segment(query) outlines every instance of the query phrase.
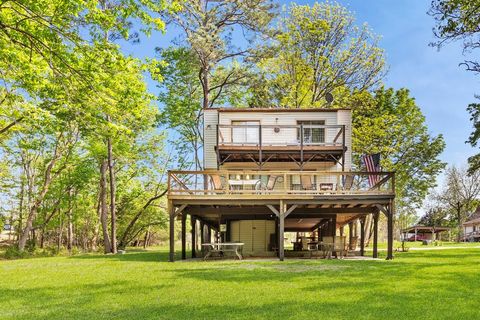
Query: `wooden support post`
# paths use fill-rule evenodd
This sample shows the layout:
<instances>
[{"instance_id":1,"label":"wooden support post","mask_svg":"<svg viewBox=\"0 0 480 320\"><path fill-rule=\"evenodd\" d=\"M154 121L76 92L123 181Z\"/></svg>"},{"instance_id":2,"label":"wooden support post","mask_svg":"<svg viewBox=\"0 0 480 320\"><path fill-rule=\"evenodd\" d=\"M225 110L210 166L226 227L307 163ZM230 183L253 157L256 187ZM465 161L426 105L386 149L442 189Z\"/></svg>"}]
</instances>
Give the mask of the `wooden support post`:
<instances>
[{"instance_id":1,"label":"wooden support post","mask_svg":"<svg viewBox=\"0 0 480 320\"><path fill-rule=\"evenodd\" d=\"M340 236L343 236L344 234L344 228L343 224L340 228Z\"/></svg>"},{"instance_id":2,"label":"wooden support post","mask_svg":"<svg viewBox=\"0 0 480 320\"><path fill-rule=\"evenodd\" d=\"M353 222L349 222L349 248L350 250L354 250L357 249L352 247L353 235Z\"/></svg>"},{"instance_id":3,"label":"wooden support post","mask_svg":"<svg viewBox=\"0 0 480 320\"><path fill-rule=\"evenodd\" d=\"M373 253L372 257L374 258L378 258L378 222L379 214L377 210L374 214L373 212Z\"/></svg>"},{"instance_id":4,"label":"wooden support post","mask_svg":"<svg viewBox=\"0 0 480 320\"><path fill-rule=\"evenodd\" d=\"M197 219L193 216L191 216L191 232L192 250L191 252L192 258L196 258L196 223Z\"/></svg>"},{"instance_id":5,"label":"wooden support post","mask_svg":"<svg viewBox=\"0 0 480 320\"><path fill-rule=\"evenodd\" d=\"M202 258L205 254L205 248L203 245L205 242L206 244L206 237L205 224L203 220L200 220L199 224L200 236L200 249L202 256Z\"/></svg>"},{"instance_id":6,"label":"wooden support post","mask_svg":"<svg viewBox=\"0 0 480 320\"><path fill-rule=\"evenodd\" d=\"M168 207L167 207L169 214L169 260L170 262L174 262L174 254L175 238L174 240L175 232L174 227L175 223L175 219L173 203L170 200L168 203Z\"/></svg>"},{"instance_id":7,"label":"wooden support post","mask_svg":"<svg viewBox=\"0 0 480 320\"><path fill-rule=\"evenodd\" d=\"M225 240L226 242L230 242L231 240L231 222L230 220L226 220L226 227Z\"/></svg>"},{"instance_id":8,"label":"wooden support post","mask_svg":"<svg viewBox=\"0 0 480 320\"><path fill-rule=\"evenodd\" d=\"M303 170L304 160L304 131L303 124L304 123L300 124L300 158L301 170Z\"/></svg>"},{"instance_id":9,"label":"wooden support post","mask_svg":"<svg viewBox=\"0 0 480 320\"><path fill-rule=\"evenodd\" d=\"M346 143L345 139L346 135L346 127L347 126L343 125L342 130L342 162L341 167L342 165L342 170L344 173L345 169L345 163Z\"/></svg>"},{"instance_id":10,"label":"wooden support post","mask_svg":"<svg viewBox=\"0 0 480 320\"><path fill-rule=\"evenodd\" d=\"M275 236L277 240L276 245L276 254L278 258L279 256L279 219L278 215L276 215L275 224Z\"/></svg>"},{"instance_id":11,"label":"wooden support post","mask_svg":"<svg viewBox=\"0 0 480 320\"><path fill-rule=\"evenodd\" d=\"M393 258L393 222L395 211L395 207L393 199L392 201L391 199L390 204L388 209L387 222L387 260L392 260Z\"/></svg>"},{"instance_id":12,"label":"wooden support post","mask_svg":"<svg viewBox=\"0 0 480 320\"><path fill-rule=\"evenodd\" d=\"M364 256L365 240L365 216L364 216L360 218L360 255L363 256Z\"/></svg>"},{"instance_id":13,"label":"wooden support post","mask_svg":"<svg viewBox=\"0 0 480 320\"><path fill-rule=\"evenodd\" d=\"M331 231L331 236L335 237L336 235L336 215L334 215L331 220L331 227L330 225Z\"/></svg>"},{"instance_id":14,"label":"wooden support post","mask_svg":"<svg viewBox=\"0 0 480 320\"><path fill-rule=\"evenodd\" d=\"M185 260L186 258L186 214L184 213L182 213L181 222L181 254L182 260Z\"/></svg>"},{"instance_id":15,"label":"wooden support post","mask_svg":"<svg viewBox=\"0 0 480 320\"><path fill-rule=\"evenodd\" d=\"M259 169L262 170L263 161L262 150L262 127L260 123L259 128L259 161Z\"/></svg>"},{"instance_id":16,"label":"wooden support post","mask_svg":"<svg viewBox=\"0 0 480 320\"><path fill-rule=\"evenodd\" d=\"M284 260L284 242L285 214L285 205L283 201L280 201L279 218L279 260L282 261Z\"/></svg>"}]
</instances>

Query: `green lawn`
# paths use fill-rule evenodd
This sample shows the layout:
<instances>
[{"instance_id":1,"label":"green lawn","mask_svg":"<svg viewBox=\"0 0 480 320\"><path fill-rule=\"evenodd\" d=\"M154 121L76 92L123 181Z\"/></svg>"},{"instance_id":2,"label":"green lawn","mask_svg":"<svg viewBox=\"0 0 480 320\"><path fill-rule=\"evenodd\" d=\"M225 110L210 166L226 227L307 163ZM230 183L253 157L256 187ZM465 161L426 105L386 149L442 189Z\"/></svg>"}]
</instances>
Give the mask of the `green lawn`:
<instances>
[{"instance_id":1,"label":"green lawn","mask_svg":"<svg viewBox=\"0 0 480 320\"><path fill-rule=\"evenodd\" d=\"M124 255L111 256L89 255L69 257L39 258L0 262L0 319L231 319L272 319L276 318L297 319L418 319L480 319L479 303L480 299L480 249L470 248L410 252L397 254L395 261L309 260L266 261L166 262L167 251L132 252Z\"/></svg>"}]
</instances>

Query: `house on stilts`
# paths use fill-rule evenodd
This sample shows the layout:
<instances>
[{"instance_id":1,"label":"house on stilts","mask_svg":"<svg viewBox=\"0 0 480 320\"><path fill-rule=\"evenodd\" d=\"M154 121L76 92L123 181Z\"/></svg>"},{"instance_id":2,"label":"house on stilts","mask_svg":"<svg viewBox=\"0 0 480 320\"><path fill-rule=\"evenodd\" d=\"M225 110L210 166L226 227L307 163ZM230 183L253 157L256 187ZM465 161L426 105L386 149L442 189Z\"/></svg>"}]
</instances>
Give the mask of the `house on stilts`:
<instances>
[{"instance_id":1,"label":"house on stilts","mask_svg":"<svg viewBox=\"0 0 480 320\"><path fill-rule=\"evenodd\" d=\"M293 244L293 250L313 250L328 241L338 242L331 249L338 252L339 241L347 250L359 246L359 254L364 255L365 233L365 220L371 220L373 228L372 243L374 257L378 257L378 221L381 214L385 215L387 220L387 259L393 259L393 225L395 189L395 174L391 172L352 172L352 122L350 109L244 109L218 108L204 110L204 171L168 171L168 201L170 236L170 262L175 258L175 220L181 220L182 259L186 259L186 222L189 218L192 226L192 257L199 256L197 238L200 242L243 243L243 256L277 256L282 261L285 256L285 233L294 232L302 235L303 245ZM359 236L355 231L359 222ZM196 233L200 224L200 236ZM375 184L370 183L373 175Z\"/></svg>"}]
</instances>

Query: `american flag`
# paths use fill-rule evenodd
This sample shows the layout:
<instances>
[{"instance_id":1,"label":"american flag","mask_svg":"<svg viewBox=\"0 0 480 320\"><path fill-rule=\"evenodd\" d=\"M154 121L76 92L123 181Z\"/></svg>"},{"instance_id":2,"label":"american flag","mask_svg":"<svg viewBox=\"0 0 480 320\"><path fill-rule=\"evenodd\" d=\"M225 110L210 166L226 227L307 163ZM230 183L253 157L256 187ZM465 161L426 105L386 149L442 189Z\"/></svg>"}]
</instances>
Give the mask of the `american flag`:
<instances>
[{"instance_id":1,"label":"american flag","mask_svg":"<svg viewBox=\"0 0 480 320\"><path fill-rule=\"evenodd\" d=\"M380 153L376 153L378 154L368 155L362 155L361 159L367 170L367 172L377 172L381 171L380 164ZM377 175L369 175L368 178L370 187L374 187L379 181L381 176Z\"/></svg>"}]
</instances>

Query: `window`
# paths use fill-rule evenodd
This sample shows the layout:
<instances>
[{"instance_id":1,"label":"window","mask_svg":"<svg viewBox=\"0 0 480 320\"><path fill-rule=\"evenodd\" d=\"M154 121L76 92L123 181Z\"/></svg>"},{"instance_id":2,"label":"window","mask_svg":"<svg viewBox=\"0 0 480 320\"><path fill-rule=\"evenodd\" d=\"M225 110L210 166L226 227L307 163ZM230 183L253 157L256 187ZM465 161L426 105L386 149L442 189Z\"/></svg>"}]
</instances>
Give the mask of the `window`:
<instances>
[{"instance_id":1,"label":"window","mask_svg":"<svg viewBox=\"0 0 480 320\"><path fill-rule=\"evenodd\" d=\"M325 128L319 128L314 126L325 125L325 120L318 120L316 121L297 121L297 125L303 125L303 143L309 144L310 143L325 143ZM297 138L299 142L301 139L301 134L299 127L297 130Z\"/></svg>"},{"instance_id":2,"label":"window","mask_svg":"<svg viewBox=\"0 0 480 320\"><path fill-rule=\"evenodd\" d=\"M259 129L260 121L232 121L232 143L253 144L259 144ZM240 127L234 127L238 125Z\"/></svg>"}]
</instances>

